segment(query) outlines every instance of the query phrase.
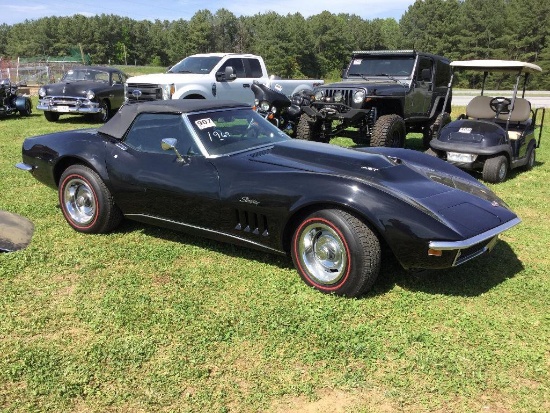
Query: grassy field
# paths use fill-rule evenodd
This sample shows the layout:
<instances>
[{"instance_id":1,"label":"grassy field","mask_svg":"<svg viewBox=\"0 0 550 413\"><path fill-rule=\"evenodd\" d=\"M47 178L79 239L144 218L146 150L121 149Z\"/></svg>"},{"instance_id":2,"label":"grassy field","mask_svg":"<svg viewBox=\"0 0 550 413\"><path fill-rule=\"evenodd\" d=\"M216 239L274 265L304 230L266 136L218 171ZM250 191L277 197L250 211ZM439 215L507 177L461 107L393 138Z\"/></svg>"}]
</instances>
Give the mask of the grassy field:
<instances>
[{"instance_id":1,"label":"grassy field","mask_svg":"<svg viewBox=\"0 0 550 413\"><path fill-rule=\"evenodd\" d=\"M541 412L550 411L550 318L548 308L550 293L550 205L550 128L545 129L535 169L527 173L515 172L507 182L491 187L522 217L522 224L505 233L492 254L452 270L418 275L407 274L388 256L372 293L361 299L347 299L325 295L307 287L299 278L290 260L126 221L110 235L84 235L71 230L62 217L55 192L37 183L29 174L16 169L24 137L53 131L96 126L77 118L62 118L58 124L47 123L40 112L28 118L13 117L0 120L0 208L29 217L35 224L34 238L28 249L0 256L0 410L4 412L423 412ZM420 137L411 137L406 145L419 149ZM344 138L334 143L349 145Z\"/></svg>"}]
</instances>

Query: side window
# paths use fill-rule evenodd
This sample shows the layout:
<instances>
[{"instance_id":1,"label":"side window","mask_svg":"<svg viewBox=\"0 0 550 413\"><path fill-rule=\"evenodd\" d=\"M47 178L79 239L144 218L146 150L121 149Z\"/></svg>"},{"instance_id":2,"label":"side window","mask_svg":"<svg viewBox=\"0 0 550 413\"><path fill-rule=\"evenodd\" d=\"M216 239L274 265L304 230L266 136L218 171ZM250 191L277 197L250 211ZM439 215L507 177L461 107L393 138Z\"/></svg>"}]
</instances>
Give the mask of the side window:
<instances>
[{"instance_id":1,"label":"side window","mask_svg":"<svg viewBox=\"0 0 550 413\"><path fill-rule=\"evenodd\" d=\"M420 57L419 62L416 78L417 81L424 81L423 74L423 70L429 70L430 76L430 82L432 81L433 73L433 62L430 58Z\"/></svg>"},{"instance_id":2,"label":"side window","mask_svg":"<svg viewBox=\"0 0 550 413\"><path fill-rule=\"evenodd\" d=\"M249 59L244 59L246 63L247 68L246 75L247 78L261 78L263 74L260 62L258 59L248 58Z\"/></svg>"},{"instance_id":3,"label":"side window","mask_svg":"<svg viewBox=\"0 0 550 413\"><path fill-rule=\"evenodd\" d=\"M113 73L112 74L112 84L123 84L122 78L120 74L115 72Z\"/></svg>"},{"instance_id":4,"label":"side window","mask_svg":"<svg viewBox=\"0 0 550 413\"><path fill-rule=\"evenodd\" d=\"M177 142L176 147L182 155L191 155L200 153L189 131L183 121L182 115L178 114L145 113L138 116L132 125L124 140L125 144L134 149L141 152L174 155L172 151L164 151L161 146L162 139L167 138L176 138Z\"/></svg>"},{"instance_id":5,"label":"side window","mask_svg":"<svg viewBox=\"0 0 550 413\"><path fill-rule=\"evenodd\" d=\"M219 71L224 72L226 67L228 66L232 66L235 71L235 73L239 78L244 77L246 77L244 66L241 58L230 58L223 64Z\"/></svg>"},{"instance_id":6,"label":"side window","mask_svg":"<svg viewBox=\"0 0 550 413\"><path fill-rule=\"evenodd\" d=\"M440 61L437 61L436 68L435 86L438 87L447 87L448 83L449 82L451 73L450 66Z\"/></svg>"}]
</instances>

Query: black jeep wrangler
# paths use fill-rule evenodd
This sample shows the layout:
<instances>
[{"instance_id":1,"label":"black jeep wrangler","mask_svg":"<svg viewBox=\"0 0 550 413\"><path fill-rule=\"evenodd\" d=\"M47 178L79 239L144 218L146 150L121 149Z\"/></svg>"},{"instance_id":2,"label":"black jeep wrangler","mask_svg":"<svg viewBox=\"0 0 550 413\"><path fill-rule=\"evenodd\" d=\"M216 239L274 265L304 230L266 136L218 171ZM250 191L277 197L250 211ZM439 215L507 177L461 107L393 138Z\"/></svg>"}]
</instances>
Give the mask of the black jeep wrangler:
<instances>
[{"instance_id":1,"label":"black jeep wrangler","mask_svg":"<svg viewBox=\"0 0 550 413\"><path fill-rule=\"evenodd\" d=\"M450 109L451 95L447 100L447 107L443 108L446 94L451 93L448 84L450 80L450 61L443 57L411 50L398 51L357 51L353 53L350 63L343 71L341 82L316 87L310 105L302 106L303 113L297 127L297 138L301 139L328 142L332 137L345 136L352 138L356 144L368 144L375 146L403 147L406 134L410 132L422 132L424 147L429 148L429 142L441 126L450 121Z\"/></svg>"}]
</instances>

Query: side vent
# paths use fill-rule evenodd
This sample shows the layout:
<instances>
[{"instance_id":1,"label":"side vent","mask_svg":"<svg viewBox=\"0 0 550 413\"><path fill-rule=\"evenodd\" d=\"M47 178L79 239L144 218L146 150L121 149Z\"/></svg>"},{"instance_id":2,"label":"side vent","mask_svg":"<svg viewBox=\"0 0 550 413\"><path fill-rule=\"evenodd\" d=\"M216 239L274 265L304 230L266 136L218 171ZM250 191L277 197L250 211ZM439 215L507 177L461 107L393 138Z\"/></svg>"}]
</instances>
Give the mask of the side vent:
<instances>
[{"instance_id":1,"label":"side vent","mask_svg":"<svg viewBox=\"0 0 550 413\"><path fill-rule=\"evenodd\" d=\"M253 212L242 210L235 210L236 225L235 229L239 231L249 232L256 235L260 235L265 237L269 236L267 218L265 215L259 214Z\"/></svg>"}]
</instances>

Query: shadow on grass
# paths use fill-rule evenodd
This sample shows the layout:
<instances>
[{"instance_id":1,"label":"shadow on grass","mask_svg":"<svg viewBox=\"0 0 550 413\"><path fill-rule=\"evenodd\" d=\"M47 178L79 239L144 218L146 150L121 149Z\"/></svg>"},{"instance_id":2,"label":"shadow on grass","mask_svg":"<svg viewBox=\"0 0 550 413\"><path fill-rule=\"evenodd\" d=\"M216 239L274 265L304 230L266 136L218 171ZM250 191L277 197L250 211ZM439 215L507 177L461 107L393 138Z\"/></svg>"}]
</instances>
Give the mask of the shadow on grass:
<instances>
[{"instance_id":1,"label":"shadow on grass","mask_svg":"<svg viewBox=\"0 0 550 413\"><path fill-rule=\"evenodd\" d=\"M380 294L389 291L396 285L410 291L419 291L431 294L437 294L469 297L478 296L487 292L508 279L512 278L524 269L523 265L511 248L505 241L499 241L493 251L457 267L448 269L417 272L410 272L403 270L394 258L386 260L385 265L382 269L379 280L373 291L374 294Z\"/></svg>"},{"instance_id":2,"label":"shadow on grass","mask_svg":"<svg viewBox=\"0 0 550 413\"><path fill-rule=\"evenodd\" d=\"M406 290L445 295L471 297L483 294L510 278L512 278L524 269L523 265L511 248L505 241L499 241L492 252L455 268L440 270L416 272L409 272L403 269L391 253L384 254L382 267L379 277L372 290L363 297L366 298L387 293L397 285ZM127 233L137 230L143 231L147 235L169 241L191 245L222 254L276 266L282 269L289 269L293 268L292 260L288 257L269 253L191 235L185 233L141 223L125 220L115 232Z\"/></svg>"}]
</instances>

